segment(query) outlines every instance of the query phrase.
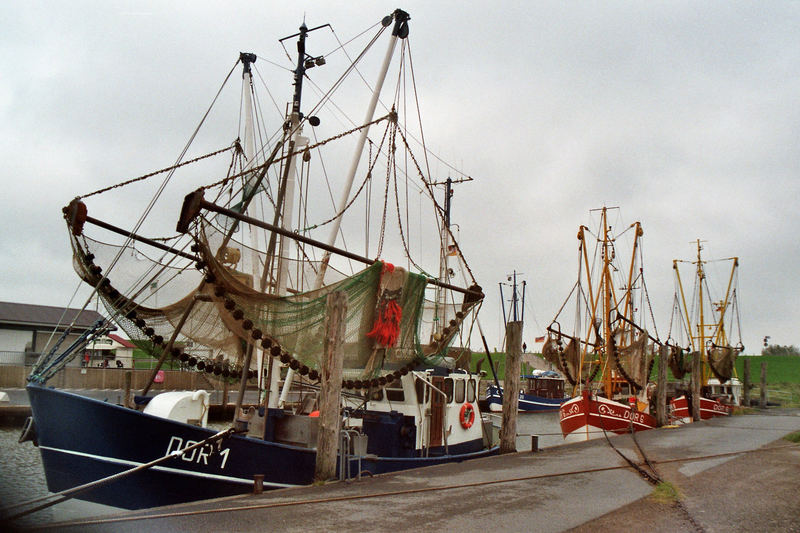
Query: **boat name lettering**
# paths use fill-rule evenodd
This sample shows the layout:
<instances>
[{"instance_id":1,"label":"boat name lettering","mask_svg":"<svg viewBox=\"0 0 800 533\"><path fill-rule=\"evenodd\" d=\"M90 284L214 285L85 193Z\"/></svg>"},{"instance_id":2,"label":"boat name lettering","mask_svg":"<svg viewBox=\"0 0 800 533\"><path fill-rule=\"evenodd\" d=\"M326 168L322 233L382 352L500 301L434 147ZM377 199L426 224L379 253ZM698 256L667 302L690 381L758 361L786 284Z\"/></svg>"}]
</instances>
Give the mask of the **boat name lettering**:
<instances>
[{"instance_id":1,"label":"boat name lettering","mask_svg":"<svg viewBox=\"0 0 800 533\"><path fill-rule=\"evenodd\" d=\"M713 406L713 410L719 412L725 413L727 414L728 412L728 408L724 405L718 402L714 402Z\"/></svg>"},{"instance_id":2,"label":"boat name lettering","mask_svg":"<svg viewBox=\"0 0 800 533\"><path fill-rule=\"evenodd\" d=\"M565 418L579 413L581 407L576 403L572 405L567 409L560 409L560 420Z\"/></svg>"},{"instance_id":3,"label":"boat name lettering","mask_svg":"<svg viewBox=\"0 0 800 533\"><path fill-rule=\"evenodd\" d=\"M184 461L200 463L208 465L209 458L214 456L215 452L213 444L209 443L195 448L179 457ZM182 450L193 445L197 445L199 441L186 440L184 444L184 439L176 436L172 436L167 447L166 455ZM220 469L224 469L226 465L230 451L229 447L219 451L218 454L221 459Z\"/></svg>"},{"instance_id":4,"label":"boat name lettering","mask_svg":"<svg viewBox=\"0 0 800 533\"><path fill-rule=\"evenodd\" d=\"M635 412L628 409L622 410L622 413L604 404L598 405L598 414L613 416L611 417L621 418L625 420L631 420L635 422L644 422L645 418L643 413L636 411Z\"/></svg>"}]
</instances>

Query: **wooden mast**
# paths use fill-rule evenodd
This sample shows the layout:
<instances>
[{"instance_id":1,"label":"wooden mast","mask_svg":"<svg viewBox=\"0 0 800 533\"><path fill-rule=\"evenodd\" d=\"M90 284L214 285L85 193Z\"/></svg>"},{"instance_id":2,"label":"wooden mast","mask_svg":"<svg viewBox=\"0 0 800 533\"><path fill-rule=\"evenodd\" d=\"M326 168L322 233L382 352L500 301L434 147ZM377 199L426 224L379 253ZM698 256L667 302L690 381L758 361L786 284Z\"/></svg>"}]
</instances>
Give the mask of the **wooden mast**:
<instances>
[{"instance_id":1,"label":"wooden mast","mask_svg":"<svg viewBox=\"0 0 800 533\"><path fill-rule=\"evenodd\" d=\"M611 305L611 299L613 287L611 279L611 254L612 254L607 217L607 208L603 206L602 211L603 251L603 267L601 287L603 300L603 327L604 345L603 354L601 359L603 386L606 397L612 398L613 394L613 381L612 370L609 362L609 358L611 351L612 335L610 323Z\"/></svg>"}]
</instances>

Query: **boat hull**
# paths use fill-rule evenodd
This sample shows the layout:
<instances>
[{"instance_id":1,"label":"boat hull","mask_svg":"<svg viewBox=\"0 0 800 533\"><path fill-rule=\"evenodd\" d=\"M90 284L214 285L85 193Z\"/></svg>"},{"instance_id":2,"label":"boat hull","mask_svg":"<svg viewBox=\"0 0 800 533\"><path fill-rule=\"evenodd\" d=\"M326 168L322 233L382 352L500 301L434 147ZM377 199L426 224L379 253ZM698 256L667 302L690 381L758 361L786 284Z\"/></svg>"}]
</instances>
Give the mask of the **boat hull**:
<instances>
[{"instance_id":1,"label":"boat hull","mask_svg":"<svg viewBox=\"0 0 800 533\"><path fill-rule=\"evenodd\" d=\"M568 399L566 398L557 399L549 398L545 398L536 395L519 392L518 408L519 412L552 412L557 411L562 404ZM487 394L486 398L489 409L493 412L498 412L502 411L502 397L496 386L489 386L487 389Z\"/></svg>"},{"instance_id":2,"label":"boat hull","mask_svg":"<svg viewBox=\"0 0 800 533\"><path fill-rule=\"evenodd\" d=\"M586 395L573 398L562 404L559 410L562 433L566 441L571 442L588 440L601 437L607 433L622 434L631 432L631 426L635 432L656 428L656 419L652 415L639 411L619 402L600 397L593 399Z\"/></svg>"},{"instance_id":3,"label":"boat hull","mask_svg":"<svg viewBox=\"0 0 800 533\"><path fill-rule=\"evenodd\" d=\"M731 416L733 407L717 400L701 397L700 402L700 416L701 420L705 420L720 416ZM671 400L670 404L672 412L672 416L679 421L688 423L692 421L692 416L688 398L684 395Z\"/></svg>"},{"instance_id":4,"label":"boat hull","mask_svg":"<svg viewBox=\"0 0 800 533\"><path fill-rule=\"evenodd\" d=\"M31 384L28 390L37 436L49 491L58 492L115 474L154 460L208 438L216 431L158 417L79 395ZM313 480L316 456L315 450L242 436L232 436L215 445L208 444L185 454L79 495L80 499L130 509L137 509L247 493L253 491L255 475L264 475L264 489L269 489L310 484ZM480 457L496 453L498 448L486 449L479 440L449 447L449 454L425 457L362 457L360 467L355 459L351 463L350 472L365 471L376 474Z\"/></svg>"}]
</instances>

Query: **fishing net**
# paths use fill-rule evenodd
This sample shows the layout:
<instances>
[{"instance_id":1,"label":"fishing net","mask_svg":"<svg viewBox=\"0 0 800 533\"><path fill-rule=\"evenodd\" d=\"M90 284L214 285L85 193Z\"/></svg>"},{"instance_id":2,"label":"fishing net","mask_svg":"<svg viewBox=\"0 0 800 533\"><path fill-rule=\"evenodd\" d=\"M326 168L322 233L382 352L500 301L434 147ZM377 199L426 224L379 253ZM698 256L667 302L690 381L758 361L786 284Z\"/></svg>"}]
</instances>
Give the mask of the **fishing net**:
<instances>
[{"instance_id":1,"label":"fishing net","mask_svg":"<svg viewBox=\"0 0 800 533\"><path fill-rule=\"evenodd\" d=\"M619 347L614 343L612 352L616 368L626 381L637 390L641 390L646 384L648 380L654 356L652 346L648 342L648 336L646 332L642 331L631 343L626 346ZM621 335L621 331L617 330L612 338L616 338Z\"/></svg>"},{"instance_id":2,"label":"fishing net","mask_svg":"<svg viewBox=\"0 0 800 533\"><path fill-rule=\"evenodd\" d=\"M719 379L720 383L724 383L733 376L734 364L735 360L738 355L739 350L729 346L715 346L709 350L707 355L709 367L714 375Z\"/></svg>"},{"instance_id":3,"label":"fishing net","mask_svg":"<svg viewBox=\"0 0 800 533\"><path fill-rule=\"evenodd\" d=\"M123 248L91 239L82 234L72 236L74 266L83 280L99 289L98 293L109 313L137 346L158 358L168 349L172 357L191 367L228 378L251 377L256 373L242 367L243 354L251 347L261 350L313 379L317 379L326 340L324 326L328 294L343 291L347 297L343 362L345 379L364 381L372 386L385 384L376 380L392 375L389 381L419 364L441 364L464 318L481 299L467 296L461 304L431 306L425 299L428 278L379 261L348 277L331 269L322 288L277 296L257 290L258 279L238 268L242 256L253 252L204 219L198 226L190 259L169 253L162 258L147 257L130 244ZM430 311L453 318L436 336L426 331L435 321ZM112 275L105 279L101 264L116 263ZM265 264L266 257L254 257L252 262ZM305 266L312 273L320 266ZM296 278L307 277L308 273L298 273ZM117 287L128 287L124 295Z\"/></svg>"},{"instance_id":4,"label":"fishing net","mask_svg":"<svg viewBox=\"0 0 800 533\"><path fill-rule=\"evenodd\" d=\"M668 365L673 375L677 379L682 379L691 370L691 362L686 353L685 350L678 346L669 345Z\"/></svg>"}]
</instances>

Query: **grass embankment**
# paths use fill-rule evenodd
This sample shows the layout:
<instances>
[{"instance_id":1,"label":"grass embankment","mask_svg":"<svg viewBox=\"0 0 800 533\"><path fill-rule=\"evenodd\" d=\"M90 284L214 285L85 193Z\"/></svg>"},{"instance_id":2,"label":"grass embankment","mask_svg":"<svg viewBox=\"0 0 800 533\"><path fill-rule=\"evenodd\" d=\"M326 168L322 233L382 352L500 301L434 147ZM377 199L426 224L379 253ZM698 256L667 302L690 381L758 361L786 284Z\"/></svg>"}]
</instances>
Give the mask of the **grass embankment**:
<instances>
[{"instance_id":1,"label":"grass embankment","mask_svg":"<svg viewBox=\"0 0 800 533\"><path fill-rule=\"evenodd\" d=\"M158 359L153 357L147 352L144 350L136 347L133 351L133 364L135 369L153 369L157 364ZM164 370L176 370L180 369L180 363L171 357L168 357L165 361L161 368Z\"/></svg>"},{"instance_id":2,"label":"grass embankment","mask_svg":"<svg viewBox=\"0 0 800 533\"><path fill-rule=\"evenodd\" d=\"M800 432L794 432L784 437L784 439L794 443L800 443Z\"/></svg>"}]
</instances>

